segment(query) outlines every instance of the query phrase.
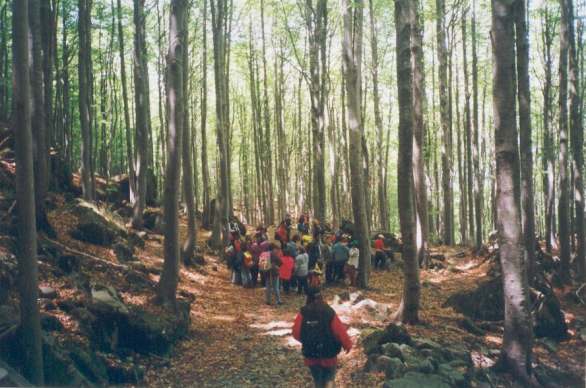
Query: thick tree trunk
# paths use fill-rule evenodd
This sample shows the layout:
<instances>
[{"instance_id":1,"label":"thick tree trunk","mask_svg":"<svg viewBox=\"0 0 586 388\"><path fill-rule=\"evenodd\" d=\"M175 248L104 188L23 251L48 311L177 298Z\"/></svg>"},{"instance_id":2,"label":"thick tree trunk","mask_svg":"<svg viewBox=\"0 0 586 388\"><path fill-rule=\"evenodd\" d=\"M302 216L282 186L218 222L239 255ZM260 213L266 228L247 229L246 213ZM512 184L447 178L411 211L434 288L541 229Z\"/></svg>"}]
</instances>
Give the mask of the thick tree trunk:
<instances>
[{"instance_id":1,"label":"thick tree trunk","mask_svg":"<svg viewBox=\"0 0 586 388\"><path fill-rule=\"evenodd\" d=\"M78 6L79 14L78 23L79 45L78 74L79 72L79 103L81 134L81 183L83 196L85 200L93 201L95 196L94 189L94 175L92 165L92 155L93 153L91 144L92 102L91 49L91 0L79 0Z\"/></svg>"},{"instance_id":2,"label":"thick tree trunk","mask_svg":"<svg viewBox=\"0 0 586 388\"><path fill-rule=\"evenodd\" d=\"M515 92L514 70L515 49L514 44L514 2L506 0L492 0L492 31L493 53L493 105L495 125L496 176L497 186L496 203L500 253L504 292L505 316L505 326L501 357L502 364L511 370L515 377L526 383L532 382L532 356L533 329L529 306L527 277L523 257L523 243L521 223L519 154L518 145L518 133L516 125Z\"/></svg>"},{"instance_id":3,"label":"thick tree trunk","mask_svg":"<svg viewBox=\"0 0 586 388\"><path fill-rule=\"evenodd\" d=\"M40 386L44 383L43 369L42 336L37 298L38 294L37 243L35 208L35 198L32 136L31 125L31 101L29 67L29 48L28 1L14 1L13 6L12 18L13 32L13 65L14 81L13 85L14 109L13 116L14 120L13 127L15 138L16 176L16 194L18 214L18 260L20 303L20 329L24 362L24 375L33 384Z\"/></svg>"},{"instance_id":4,"label":"thick tree trunk","mask_svg":"<svg viewBox=\"0 0 586 388\"><path fill-rule=\"evenodd\" d=\"M185 16L187 4L187 0L171 0L171 6L169 24L169 48L167 56L167 103L168 119L167 162L165 176L164 203L164 220L165 224L164 237L164 260L163 271L158 286L158 297L163 304L174 305L176 298L176 291L179 279L179 263L180 256L178 214L178 204L180 189L181 163L181 155L183 135L184 105L183 67L185 35L187 31Z\"/></svg>"},{"instance_id":5,"label":"thick tree trunk","mask_svg":"<svg viewBox=\"0 0 586 388\"><path fill-rule=\"evenodd\" d=\"M364 130L361 117L361 97L362 91L361 78L363 27L363 0L346 0L342 5L342 11L344 26L344 31L342 47L343 53L344 74L346 89L348 121L350 136L350 159L352 206L360 253L359 264L359 285L363 288L368 287L370 268L370 250L369 229L367 219L366 204L364 186L365 182L364 177L362 140Z\"/></svg>"},{"instance_id":6,"label":"thick tree trunk","mask_svg":"<svg viewBox=\"0 0 586 388\"><path fill-rule=\"evenodd\" d=\"M562 281L566 283L570 282L570 266L571 254L569 220L569 188L568 163L568 110L567 106L568 90L568 70L569 36L569 20L567 0L560 0L561 13L560 30L560 50L559 73L559 184L558 220L559 226L560 256L561 263L560 274Z\"/></svg>"},{"instance_id":7,"label":"thick tree trunk","mask_svg":"<svg viewBox=\"0 0 586 388\"><path fill-rule=\"evenodd\" d=\"M443 233L443 243L449 245L453 245L453 204L451 174L451 158L452 152L451 145L450 120L448 92L448 64L445 27L445 4L444 0L436 0L437 19L436 22L437 48L439 70L440 118L442 130L441 160L442 172L443 212L443 220L444 224Z\"/></svg>"},{"instance_id":8,"label":"thick tree trunk","mask_svg":"<svg viewBox=\"0 0 586 388\"><path fill-rule=\"evenodd\" d=\"M404 286L402 299L399 308L395 314L395 319L405 323L413 324L418 322L420 293L419 270L416 242L416 215L413 177L414 173L413 158L413 104L411 50L412 29L417 17L417 3L410 0L395 0L396 51L396 63L399 111L399 147L398 176L403 178L398 180L398 200L401 236L403 244L402 256L404 263Z\"/></svg>"},{"instance_id":9,"label":"thick tree trunk","mask_svg":"<svg viewBox=\"0 0 586 388\"><path fill-rule=\"evenodd\" d=\"M135 147L136 199L133 205L133 212L132 223L135 228L142 228L143 224L143 215L146 205L149 162L149 138L150 126L148 88L148 71L146 47L145 26L145 0L134 0L134 10L133 17L135 29L134 42L134 77L135 99L135 120L136 124L135 133Z\"/></svg>"},{"instance_id":10,"label":"thick tree trunk","mask_svg":"<svg viewBox=\"0 0 586 388\"><path fill-rule=\"evenodd\" d=\"M534 275L536 238L535 233L535 214L533 182L533 162L532 139L531 110L531 99L529 73L529 44L527 20L526 0L517 0L515 12L517 81L518 93L521 167L521 190L522 218L525 252L525 264L527 268L529 279Z\"/></svg>"}]
</instances>

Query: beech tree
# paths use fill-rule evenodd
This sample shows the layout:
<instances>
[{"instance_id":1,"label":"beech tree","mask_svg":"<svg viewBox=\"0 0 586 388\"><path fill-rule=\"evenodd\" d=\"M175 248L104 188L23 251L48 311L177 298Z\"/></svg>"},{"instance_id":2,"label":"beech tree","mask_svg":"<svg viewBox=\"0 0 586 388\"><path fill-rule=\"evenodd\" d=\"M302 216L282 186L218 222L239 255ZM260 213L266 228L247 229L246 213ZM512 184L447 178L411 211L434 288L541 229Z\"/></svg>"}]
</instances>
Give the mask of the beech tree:
<instances>
[{"instance_id":1,"label":"beech tree","mask_svg":"<svg viewBox=\"0 0 586 388\"><path fill-rule=\"evenodd\" d=\"M14 73L13 93L14 103L14 115L13 130L15 137L16 179L16 195L18 214L18 263L20 303L20 336L24 358L24 374L33 384L42 385L44 381L42 343L42 336L38 303L37 232L35 210L35 183L33 163L33 151L31 121L31 79L29 73L29 26L28 22L29 12L29 1L14 1L12 10Z\"/></svg>"},{"instance_id":2,"label":"beech tree","mask_svg":"<svg viewBox=\"0 0 586 388\"><path fill-rule=\"evenodd\" d=\"M532 363L533 328L529 305L527 275L524 260L524 240L522 236L520 194L520 170L518 140L519 133L516 124L516 99L514 75L515 41L514 27L515 23L515 3L508 0L492 0L492 33L493 71L493 104L495 131L496 179L497 190L496 195L497 227L499 239L499 249L504 291L504 334L500 362L512 371L516 377L527 383L533 382Z\"/></svg>"},{"instance_id":3,"label":"beech tree","mask_svg":"<svg viewBox=\"0 0 586 388\"><path fill-rule=\"evenodd\" d=\"M180 189L181 165L181 158L184 124L184 103L183 70L184 62L183 45L186 41L184 35L187 31L185 15L187 7L187 0L172 0L169 21L169 37L168 41L169 47L167 57L167 110L168 114L167 143L167 159L165 179L164 202L164 220L165 224L164 243L164 260L163 271L158 286L158 297L163 304L175 305L176 291L179 279L180 252L178 216L178 205Z\"/></svg>"}]
</instances>

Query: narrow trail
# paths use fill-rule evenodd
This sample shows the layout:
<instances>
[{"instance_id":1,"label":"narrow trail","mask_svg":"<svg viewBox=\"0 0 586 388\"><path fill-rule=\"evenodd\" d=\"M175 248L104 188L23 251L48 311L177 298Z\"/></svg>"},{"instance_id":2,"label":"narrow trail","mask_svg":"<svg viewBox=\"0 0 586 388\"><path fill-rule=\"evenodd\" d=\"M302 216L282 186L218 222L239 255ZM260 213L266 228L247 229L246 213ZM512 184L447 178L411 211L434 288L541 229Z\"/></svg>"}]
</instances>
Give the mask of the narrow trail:
<instances>
[{"instance_id":1,"label":"narrow trail","mask_svg":"<svg viewBox=\"0 0 586 388\"><path fill-rule=\"evenodd\" d=\"M300 347L290 335L292 323L296 313L306 300L297 294L282 295L283 306L267 306L264 301L264 288L247 289L231 284L229 270L213 256L206 256L205 274L189 270L182 270L183 279L181 288L196 295L196 299L192 306L192 324L189 337L178 345L168 365L163 368L157 367L147 371L146 384L158 385L211 387L256 386L289 387L312 386L310 374L304 365ZM341 355L338 380L345 380L349 383L350 375L364 364L355 356L359 352L354 350L347 355Z\"/></svg>"}]
</instances>

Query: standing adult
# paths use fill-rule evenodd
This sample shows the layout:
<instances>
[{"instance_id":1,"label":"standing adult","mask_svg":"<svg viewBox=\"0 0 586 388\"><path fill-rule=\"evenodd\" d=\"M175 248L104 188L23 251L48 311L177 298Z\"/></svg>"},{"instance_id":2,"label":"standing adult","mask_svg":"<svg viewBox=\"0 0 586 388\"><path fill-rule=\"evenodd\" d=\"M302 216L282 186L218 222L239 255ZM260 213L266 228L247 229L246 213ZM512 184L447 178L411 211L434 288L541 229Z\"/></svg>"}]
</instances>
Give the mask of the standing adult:
<instances>
[{"instance_id":1,"label":"standing adult","mask_svg":"<svg viewBox=\"0 0 586 388\"><path fill-rule=\"evenodd\" d=\"M347 246L348 241L346 237L343 237L342 240L335 243L332 249L333 262L334 270L334 274L333 279L336 281L344 280L344 267L347 262L349 258L349 250Z\"/></svg>"},{"instance_id":2,"label":"standing adult","mask_svg":"<svg viewBox=\"0 0 586 388\"><path fill-rule=\"evenodd\" d=\"M302 353L305 358L304 364L309 367L316 387L333 387L335 383L335 377L337 366L337 356L343 347L348 353L352 347L352 342L345 327L335 312L323 299L319 288L308 288L306 305L302 307L295 320L292 333L294 338L302 343Z\"/></svg>"}]
</instances>

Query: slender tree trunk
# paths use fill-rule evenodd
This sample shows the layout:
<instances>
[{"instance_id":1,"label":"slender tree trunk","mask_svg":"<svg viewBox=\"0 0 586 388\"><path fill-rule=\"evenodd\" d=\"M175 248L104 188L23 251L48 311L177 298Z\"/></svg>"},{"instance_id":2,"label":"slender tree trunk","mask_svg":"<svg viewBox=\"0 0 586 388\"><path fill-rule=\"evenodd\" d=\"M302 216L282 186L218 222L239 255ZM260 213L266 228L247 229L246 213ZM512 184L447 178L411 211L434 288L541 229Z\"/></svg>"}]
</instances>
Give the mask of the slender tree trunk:
<instances>
[{"instance_id":1,"label":"slender tree trunk","mask_svg":"<svg viewBox=\"0 0 586 388\"><path fill-rule=\"evenodd\" d=\"M501 361L504 366L510 369L514 376L527 384L533 380L531 366L533 335L532 322L529 307L527 276L523 258L523 243L521 223L519 153L517 140L518 134L516 123L515 85L513 69L515 56L514 29L514 2L506 0L492 0L492 31L493 53L493 103L495 126L495 145L497 169L496 173L497 189L497 227L499 235L500 259L502 270L505 309L504 334L501 356Z\"/></svg>"},{"instance_id":2,"label":"slender tree trunk","mask_svg":"<svg viewBox=\"0 0 586 388\"><path fill-rule=\"evenodd\" d=\"M561 13L560 30L560 51L559 74L559 137L560 141L559 152L559 183L560 187L559 191L558 214L561 268L560 269L560 275L564 283L570 282L570 264L571 254L569 220L569 188L568 163L568 110L567 106L568 90L568 68L569 38L569 25L571 21L569 20L567 0L560 0Z\"/></svg>"},{"instance_id":3,"label":"slender tree trunk","mask_svg":"<svg viewBox=\"0 0 586 388\"><path fill-rule=\"evenodd\" d=\"M398 180L398 200L401 236L403 243L402 258L403 256L405 277L402 299L394 318L404 323L414 324L418 322L420 293L419 270L416 241L416 216L414 186L413 178L414 174L413 157L413 90L411 52L411 44L413 25L416 21L417 15L417 3L409 0L395 0L396 56L396 63L399 110L399 147L398 176L403 178Z\"/></svg>"},{"instance_id":4,"label":"slender tree trunk","mask_svg":"<svg viewBox=\"0 0 586 388\"><path fill-rule=\"evenodd\" d=\"M424 145L426 141L426 126L424 117L426 108L425 89L425 74L423 44L423 25L419 11L421 6L421 1L413 1L414 4L410 5L411 31L412 72L413 92L412 102L413 106L413 176L415 195L416 227L415 244L417 261L421 264L426 263L427 259L426 253L429 230L428 224L427 189L425 170L424 149Z\"/></svg>"},{"instance_id":5,"label":"slender tree trunk","mask_svg":"<svg viewBox=\"0 0 586 388\"><path fill-rule=\"evenodd\" d=\"M135 118L136 122L135 135L135 145L136 200L133 206L133 210L132 225L136 228L142 228L143 224L143 214L146 206L147 188L147 177L149 166L149 153L148 140L150 128L148 92L148 74L145 31L145 0L134 0L134 8L133 17L135 29L134 42L134 76L135 98Z\"/></svg>"},{"instance_id":6,"label":"slender tree trunk","mask_svg":"<svg viewBox=\"0 0 586 388\"><path fill-rule=\"evenodd\" d=\"M122 21L121 0L117 0L118 41L119 45L120 68L121 74L122 94L124 117L126 148L128 163L129 195L130 203L134 204L136 199L136 180L134 168L134 160L132 146L130 113L128 101L128 94L127 79L125 57L125 48Z\"/></svg>"},{"instance_id":7,"label":"slender tree trunk","mask_svg":"<svg viewBox=\"0 0 586 388\"><path fill-rule=\"evenodd\" d=\"M581 113L581 105L579 67L576 39L574 25L574 9L573 0L567 0L568 15L569 61L569 87L570 109L570 132L572 147L572 161L574 209L575 209L574 227L576 238L576 253L575 260L577 264L578 276L583 281L586 277L586 245L584 211L584 193L583 180L582 176L584 163L583 152L584 142L583 125Z\"/></svg>"},{"instance_id":8,"label":"slender tree trunk","mask_svg":"<svg viewBox=\"0 0 586 388\"><path fill-rule=\"evenodd\" d=\"M352 205L360 252L359 265L359 285L364 288L368 287L370 267L370 250L369 229L367 219L365 193L364 188L362 139L364 130L361 117L361 79L363 20L363 0L346 0L342 5L342 10L344 29L342 48L343 52L344 75L346 88L348 121L350 136L350 160Z\"/></svg>"},{"instance_id":9,"label":"slender tree trunk","mask_svg":"<svg viewBox=\"0 0 586 388\"><path fill-rule=\"evenodd\" d=\"M182 154L183 184L183 190L187 213L187 237L183 245L182 255L185 262L194 256L197 238L196 233L196 215L194 186L193 167L191 150L193 140L191 134L189 104L187 103L189 96L190 73L188 55L188 44L189 34L186 26L189 18L187 9L185 17L186 21L185 26L185 31L180 31L183 40L181 44L183 49L182 52L183 90L182 95L184 99L183 112L183 131Z\"/></svg>"},{"instance_id":10,"label":"slender tree trunk","mask_svg":"<svg viewBox=\"0 0 586 388\"><path fill-rule=\"evenodd\" d=\"M481 172L479 159L480 149L479 124L478 83L478 64L476 26L476 0L472 0L472 6L473 10L471 27L472 41L472 76L473 98L473 135L472 133L473 141L472 154L474 174L475 178L473 184L475 216L475 246L477 251L481 249L483 240L483 223L482 219L483 215L482 201L484 190L484 181Z\"/></svg>"},{"instance_id":11,"label":"slender tree trunk","mask_svg":"<svg viewBox=\"0 0 586 388\"><path fill-rule=\"evenodd\" d=\"M167 101L168 121L167 160L165 177L164 204L165 237L164 242L164 259L163 271L158 286L158 297L163 304L174 305L176 298L176 292L179 279L179 263L180 255L178 219L178 204L180 189L181 163L181 156L184 122L184 93L183 76L184 44L187 40L185 36L187 29L185 17L187 6L187 0L172 0L169 21L169 48L167 56Z\"/></svg>"},{"instance_id":12,"label":"slender tree trunk","mask_svg":"<svg viewBox=\"0 0 586 388\"><path fill-rule=\"evenodd\" d=\"M202 49L202 69L201 100L201 159L202 167L203 201L203 212L202 223L205 228L210 228L210 215L211 211L210 204L210 183L208 162L207 153L207 77L207 0L204 0L202 22L203 26Z\"/></svg>"},{"instance_id":13,"label":"slender tree trunk","mask_svg":"<svg viewBox=\"0 0 586 388\"><path fill-rule=\"evenodd\" d=\"M445 4L444 0L436 0L437 18L436 22L437 48L439 67L440 118L442 129L441 163L442 167L442 186L444 207L443 216L444 221L443 238L444 245L453 245L453 205L451 175L451 156L452 154L450 136L450 120L448 92L448 65L445 30Z\"/></svg>"},{"instance_id":14,"label":"slender tree trunk","mask_svg":"<svg viewBox=\"0 0 586 388\"><path fill-rule=\"evenodd\" d=\"M468 213L469 243L475 238L475 219L474 215L476 211L474 204L473 175L472 138L472 123L470 103L470 94L468 68L467 41L468 38L467 29L468 18L467 9L463 12L461 25L462 29L463 69L464 84L465 88L464 121L465 135L466 177Z\"/></svg>"},{"instance_id":15,"label":"slender tree trunk","mask_svg":"<svg viewBox=\"0 0 586 388\"><path fill-rule=\"evenodd\" d=\"M94 179L92 165L91 125L92 120L91 65L91 0L79 0L78 6L79 14L78 23L79 45L79 57L78 61L79 83L79 105L82 143L81 141L81 182L83 198L89 201L94 201Z\"/></svg>"},{"instance_id":16,"label":"slender tree trunk","mask_svg":"<svg viewBox=\"0 0 586 388\"><path fill-rule=\"evenodd\" d=\"M18 260L20 303L20 329L24 362L24 375L31 383L39 386L43 385L44 380L43 371L42 336L39 311L37 302L38 290L37 249L37 238L35 208L35 199L32 134L31 125L31 100L29 66L29 26L27 22L29 13L29 1L14 1L12 14L13 36L13 71L14 123L16 170L16 194L18 214Z\"/></svg>"},{"instance_id":17,"label":"slender tree trunk","mask_svg":"<svg viewBox=\"0 0 586 388\"><path fill-rule=\"evenodd\" d=\"M545 227L546 231L545 236L547 252L551 253L553 248L557 249L557 245L555 233L555 174L554 151L554 144L553 135L551 127L552 113L552 67L553 62L552 55L552 47L555 30L552 26L552 17L547 6L545 6L543 16L543 35L542 33L544 51L543 58L545 67L544 72L543 103L543 143L542 162L544 173L543 183L545 198Z\"/></svg>"},{"instance_id":18,"label":"slender tree trunk","mask_svg":"<svg viewBox=\"0 0 586 388\"><path fill-rule=\"evenodd\" d=\"M522 218L525 252L525 258L529 279L533 276L535 264L535 249L536 245L535 228L535 214L533 182L533 162L532 139L531 110L531 99L529 73L529 42L527 20L526 0L517 0L516 4L515 15L517 66L519 117L521 168L521 190Z\"/></svg>"},{"instance_id":19,"label":"slender tree trunk","mask_svg":"<svg viewBox=\"0 0 586 388\"><path fill-rule=\"evenodd\" d=\"M8 36L9 30L7 25L8 23L8 13L9 3L7 0L0 9L0 73L3 77L0 77L0 121L7 121L10 107L9 100L9 89L10 77L8 71L9 67L8 54L9 50L8 45Z\"/></svg>"}]
</instances>

